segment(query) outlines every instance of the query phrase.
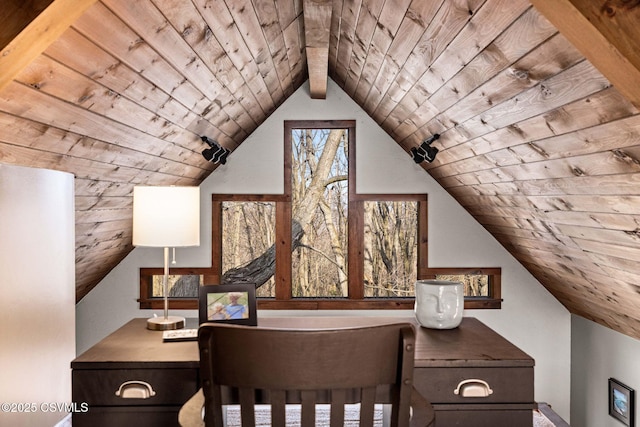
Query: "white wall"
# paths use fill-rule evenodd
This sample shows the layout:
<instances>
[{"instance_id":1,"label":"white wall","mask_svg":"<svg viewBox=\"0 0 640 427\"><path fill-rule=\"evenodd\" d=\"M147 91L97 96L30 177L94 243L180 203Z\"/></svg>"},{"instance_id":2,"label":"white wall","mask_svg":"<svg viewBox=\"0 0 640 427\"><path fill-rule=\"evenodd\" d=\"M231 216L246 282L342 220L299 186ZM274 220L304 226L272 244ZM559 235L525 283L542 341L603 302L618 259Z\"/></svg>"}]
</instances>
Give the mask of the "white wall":
<instances>
[{"instance_id":1,"label":"white wall","mask_svg":"<svg viewBox=\"0 0 640 427\"><path fill-rule=\"evenodd\" d=\"M235 151L229 155L227 164L218 168L201 186L202 204L202 226L201 247L179 250L178 266L207 267L210 259L210 193L253 193L278 194L283 192L283 148L284 120L329 119L356 120L357 191L361 193L429 193L429 266L434 267L502 267L502 293L504 301L502 310L477 310L464 313L479 318L536 359L536 400L550 402L562 417L569 419L570 381L570 315L513 257L419 166L346 94L333 82L329 80L327 100L311 100L308 94L308 85L304 85L281 106ZM137 309L138 285L138 268L162 266L162 251L137 248L77 305L79 352L87 348L132 317L149 317L152 313ZM258 316L281 315L285 312L263 312ZM369 315L373 312L353 311L351 315ZM185 316L198 317L196 312L184 312ZM399 314L395 311L374 314Z\"/></svg>"},{"instance_id":2,"label":"white wall","mask_svg":"<svg viewBox=\"0 0 640 427\"><path fill-rule=\"evenodd\" d=\"M0 426L53 426L67 414L63 412L50 412L51 408L42 404L71 402L71 382L70 363L75 356L75 272L74 183L72 174L0 164L0 325L0 401L3 405L0 415ZM16 413L6 412L5 403L33 404L25 414L20 406L8 407L20 411Z\"/></svg>"},{"instance_id":3,"label":"white wall","mask_svg":"<svg viewBox=\"0 0 640 427\"><path fill-rule=\"evenodd\" d=\"M571 417L573 425L583 427L618 427L622 426L621 422L608 415L608 379L613 377L635 390L640 392L640 341L607 328L581 317L573 315L572 320L572 394ZM636 414L639 407L636 396ZM636 424L640 419L636 415Z\"/></svg>"}]
</instances>

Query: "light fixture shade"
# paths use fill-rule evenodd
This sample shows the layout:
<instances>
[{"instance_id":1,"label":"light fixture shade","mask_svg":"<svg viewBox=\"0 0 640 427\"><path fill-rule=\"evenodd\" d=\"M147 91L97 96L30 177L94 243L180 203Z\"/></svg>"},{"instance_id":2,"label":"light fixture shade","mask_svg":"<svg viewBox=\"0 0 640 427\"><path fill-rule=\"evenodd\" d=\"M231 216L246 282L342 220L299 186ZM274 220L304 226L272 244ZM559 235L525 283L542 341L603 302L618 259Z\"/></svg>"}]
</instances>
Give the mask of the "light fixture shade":
<instances>
[{"instance_id":1,"label":"light fixture shade","mask_svg":"<svg viewBox=\"0 0 640 427\"><path fill-rule=\"evenodd\" d=\"M133 194L133 245L149 247L175 247L198 246L200 242L200 192L199 187L171 186L135 186Z\"/></svg>"}]
</instances>

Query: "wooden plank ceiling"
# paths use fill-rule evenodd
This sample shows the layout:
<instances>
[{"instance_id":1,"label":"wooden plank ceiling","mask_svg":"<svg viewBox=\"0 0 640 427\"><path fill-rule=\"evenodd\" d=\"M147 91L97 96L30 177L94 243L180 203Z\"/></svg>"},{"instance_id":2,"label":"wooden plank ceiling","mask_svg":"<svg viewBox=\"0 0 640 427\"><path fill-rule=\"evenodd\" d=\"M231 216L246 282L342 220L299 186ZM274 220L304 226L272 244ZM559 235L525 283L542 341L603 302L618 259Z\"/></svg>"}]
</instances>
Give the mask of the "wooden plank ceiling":
<instances>
[{"instance_id":1,"label":"wooden plank ceiling","mask_svg":"<svg viewBox=\"0 0 640 427\"><path fill-rule=\"evenodd\" d=\"M572 312L633 337L640 338L640 138L638 51L640 12L637 1L591 0L533 0L551 22L526 0L332 0L329 34L318 28L305 29L302 0L87 0L77 10L69 0L56 0L27 26L49 2L5 2L0 22L27 20L2 27L0 68L0 162L68 171L76 175L77 300L87 294L131 249L131 194L134 185L199 185L215 168L202 157L200 135L208 135L232 151L309 77L307 60L314 74L321 66L406 151L433 133L440 133L438 158L423 167ZM305 39L313 30L319 39L328 37L327 64L313 62L309 49L324 49Z\"/></svg>"}]
</instances>

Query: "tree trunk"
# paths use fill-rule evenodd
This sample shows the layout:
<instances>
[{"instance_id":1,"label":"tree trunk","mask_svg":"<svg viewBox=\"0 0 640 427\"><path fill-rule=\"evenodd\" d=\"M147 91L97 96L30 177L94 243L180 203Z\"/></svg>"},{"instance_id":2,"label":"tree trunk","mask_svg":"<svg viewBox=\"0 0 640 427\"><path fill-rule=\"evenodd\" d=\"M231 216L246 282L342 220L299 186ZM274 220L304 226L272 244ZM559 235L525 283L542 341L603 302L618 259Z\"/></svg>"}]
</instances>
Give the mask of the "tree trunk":
<instances>
[{"instance_id":1,"label":"tree trunk","mask_svg":"<svg viewBox=\"0 0 640 427\"><path fill-rule=\"evenodd\" d=\"M339 285L338 294L344 296L348 296L348 283L346 271L346 260L340 239L340 235L334 224L332 210L330 206L322 200L319 205L322 210L325 220L325 225L329 234L332 249L337 266Z\"/></svg>"},{"instance_id":2,"label":"tree trunk","mask_svg":"<svg viewBox=\"0 0 640 427\"><path fill-rule=\"evenodd\" d=\"M311 165L313 174L312 178L301 198L293 205L292 240L292 252L300 246L300 241L305 232L303 228L311 226L313 218L317 211L320 201L323 197L325 186L331 171L331 167L344 133L344 129L336 129L329 132L323 151L317 164ZM263 253L244 266L233 268L225 272L221 279L221 284L232 283L252 283L259 287L266 283L275 272L275 245L273 245ZM299 188L292 188L292 192L299 194ZM296 187L304 184L295 179L295 181Z\"/></svg>"}]
</instances>

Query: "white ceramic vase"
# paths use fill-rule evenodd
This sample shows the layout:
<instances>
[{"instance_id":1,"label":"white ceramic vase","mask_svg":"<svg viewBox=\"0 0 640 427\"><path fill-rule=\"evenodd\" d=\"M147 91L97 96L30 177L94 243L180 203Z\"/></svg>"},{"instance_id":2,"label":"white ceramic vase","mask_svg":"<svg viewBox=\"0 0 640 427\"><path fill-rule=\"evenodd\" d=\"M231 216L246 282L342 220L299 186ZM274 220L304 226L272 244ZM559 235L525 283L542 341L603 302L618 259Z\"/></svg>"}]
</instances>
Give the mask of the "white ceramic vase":
<instances>
[{"instance_id":1,"label":"white ceramic vase","mask_svg":"<svg viewBox=\"0 0 640 427\"><path fill-rule=\"evenodd\" d=\"M435 280L418 280L415 284L415 302L414 309L416 318L420 325L427 328L440 329L452 329L458 327L462 320L464 305L464 291L463 284L459 282Z\"/></svg>"}]
</instances>

